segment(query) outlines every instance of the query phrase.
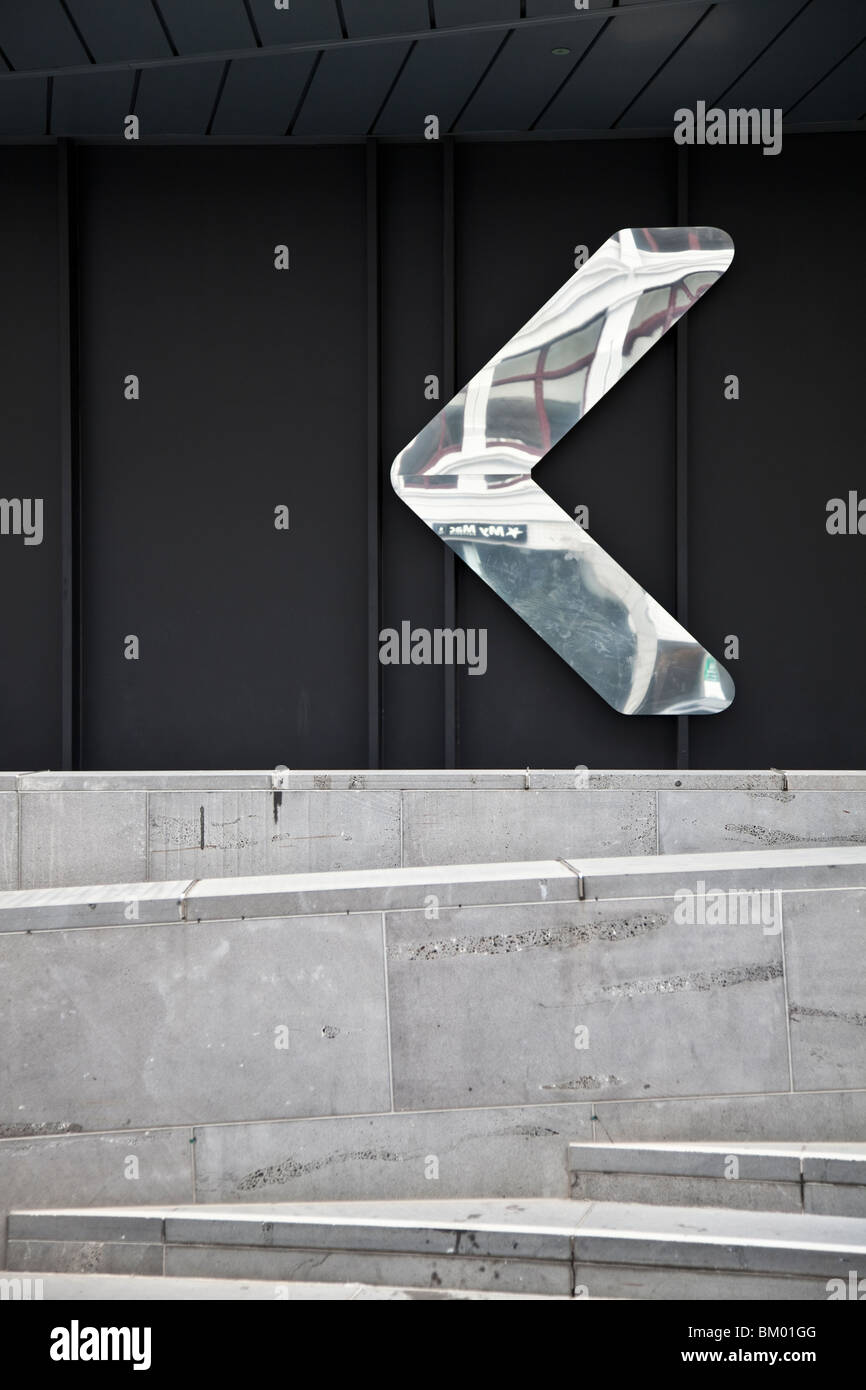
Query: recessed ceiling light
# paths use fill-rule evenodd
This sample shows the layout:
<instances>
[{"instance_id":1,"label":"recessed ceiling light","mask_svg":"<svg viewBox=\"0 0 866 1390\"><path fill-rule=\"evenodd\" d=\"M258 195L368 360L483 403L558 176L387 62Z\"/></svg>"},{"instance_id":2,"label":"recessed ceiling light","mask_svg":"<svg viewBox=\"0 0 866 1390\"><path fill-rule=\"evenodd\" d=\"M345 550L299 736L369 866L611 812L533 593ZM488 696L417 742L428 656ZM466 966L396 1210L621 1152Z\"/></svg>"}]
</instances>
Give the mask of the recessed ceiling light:
<instances>
[{"instance_id":1,"label":"recessed ceiling light","mask_svg":"<svg viewBox=\"0 0 866 1390\"><path fill-rule=\"evenodd\" d=\"M570 54L570 49L567 47L556 47L551 50L553 55L560 56L564 56Z\"/></svg>"}]
</instances>

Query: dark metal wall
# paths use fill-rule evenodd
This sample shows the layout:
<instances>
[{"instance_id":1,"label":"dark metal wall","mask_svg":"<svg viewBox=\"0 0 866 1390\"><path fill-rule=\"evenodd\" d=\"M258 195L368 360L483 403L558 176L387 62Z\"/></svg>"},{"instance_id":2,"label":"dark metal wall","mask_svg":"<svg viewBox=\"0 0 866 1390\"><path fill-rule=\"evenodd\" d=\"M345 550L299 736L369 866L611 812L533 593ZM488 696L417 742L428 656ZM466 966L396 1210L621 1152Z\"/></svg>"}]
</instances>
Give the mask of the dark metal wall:
<instances>
[{"instance_id":1,"label":"dark metal wall","mask_svg":"<svg viewBox=\"0 0 866 1390\"><path fill-rule=\"evenodd\" d=\"M57 766L61 763L61 457L59 255L56 151L51 149L0 148L0 463L0 498L44 500L44 537L40 545L25 546L22 536L0 535L0 763L6 768Z\"/></svg>"},{"instance_id":2,"label":"dark metal wall","mask_svg":"<svg viewBox=\"0 0 866 1390\"><path fill-rule=\"evenodd\" d=\"M128 161L123 150L89 149L79 157L83 578L83 765L93 767L298 765L305 753L314 763L353 766L366 763L365 317L364 150L299 149L288 161L278 150L141 149ZM140 400L125 400L123 382L132 372L140 378ZM140 660L124 659L123 638L140 637ZM289 506L290 530L275 530L275 506ZM275 270L276 245L288 246L290 269Z\"/></svg>"},{"instance_id":3,"label":"dark metal wall","mask_svg":"<svg viewBox=\"0 0 866 1390\"><path fill-rule=\"evenodd\" d=\"M0 535L0 767L444 766L860 766L866 761L861 719L866 663L858 638L866 536L828 536L826 500L865 486L860 421L866 286L856 263L863 225L862 134L787 136L781 157L750 147L682 152L671 140L524 141L281 147L25 147L0 149L2 497L45 499L43 545ZM615 714L401 505L387 485L391 458L440 407L423 390L435 373L445 400L573 272L575 245L594 247L619 226L684 221L717 223L733 234L738 254L723 283L555 448L536 476L566 510L589 506L591 534L719 657L730 633L741 639L733 709L712 719L629 719ZM437 667L379 667L376 632L407 619L417 626L461 625L488 629L488 673L481 678ZM274 529L274 507L290 507L289 532ZM724 400L724 377L739 376L740 400ZM274 269L275 245L289 246L290 270ZM140 400L124 399L125 377L139 377ZM139 660L124 659L125 638L138 636Z\"/></svg>"},{"instance_id":4,"label":"dark metal wall","mask_svg":"<svg viewBox=\"0 0 866 1390\"><path fill-rule=\"evenodd\" d=\"M866 277L857 256L866 223L866 182L856 173L864 155L860 135L790 138L778 158L736 159L737 150L704 150L690 157L690 211L697 221L710 218L729 229L738 250L726 282L688 319L690 371L690 620L711 642L717 630L741 634L741 660L731 667L738 686L737 700L721 720L690 720L693 766L862 767L866 762L866 646L858 637L866 592L866 535L829 535L826 528L828 498L866 497L863 433L863 386L866 363ZM741 398L736 404L725 401L716 384L729 371L740 376Z\"/></svg>"}]
</instances>

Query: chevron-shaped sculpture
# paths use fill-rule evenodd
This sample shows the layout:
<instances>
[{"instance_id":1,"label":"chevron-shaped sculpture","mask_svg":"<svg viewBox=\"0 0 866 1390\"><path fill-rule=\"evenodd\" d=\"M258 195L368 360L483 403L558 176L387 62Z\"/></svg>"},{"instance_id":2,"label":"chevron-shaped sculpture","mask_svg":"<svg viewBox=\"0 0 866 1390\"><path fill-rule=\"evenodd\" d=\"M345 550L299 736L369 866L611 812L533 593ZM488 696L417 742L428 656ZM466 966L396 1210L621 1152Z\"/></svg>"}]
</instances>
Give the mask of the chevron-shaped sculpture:
<instances>
[{"instance_id":1,"label":"chevron-shaped sculpture","mask_svg":"<svg viewBox=\"0 0 866 1390\"><path fill-rule=\"evenodd\" d=\"M531 479L532 469L611 387L687 312L730 265L735 250L728 234L711 227L627 228L616 232L498 352L395 459L390 475L396 494L613 708L625 714L668 715L716 713L728 707L734 698L733 682L723 666Z\"/></svg>"}]
</instances>

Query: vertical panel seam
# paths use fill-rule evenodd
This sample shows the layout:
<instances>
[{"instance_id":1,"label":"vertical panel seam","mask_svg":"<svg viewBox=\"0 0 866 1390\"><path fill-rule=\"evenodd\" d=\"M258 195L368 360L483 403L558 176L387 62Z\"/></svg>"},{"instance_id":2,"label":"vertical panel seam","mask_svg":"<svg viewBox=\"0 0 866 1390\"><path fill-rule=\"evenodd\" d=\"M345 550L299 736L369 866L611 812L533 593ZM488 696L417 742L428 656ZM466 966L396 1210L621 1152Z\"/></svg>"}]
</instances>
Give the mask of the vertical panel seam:
<instances>
[{"instance_id":1,"label":"vertical panel seam","mask_svg":"<svg viewBox=\"0 0 866 1390\"><path fill-rule=\"evenodd\" d=\"M688 626L688 366L687 358L688 342L686 319L682 317L676 327L675 351L675 610L677 619L684 628ZM680 146L677 151L676 168L676 187L677 221L679 226L688 225L688 160L686 146ZM688 715L679 715L676 724L676 767L686 770L690 764L689 736L690 728Z\"/></svg>"},{"instance_id":2,"label":"vertical panel seam","mask_svg":"<svg viewBox=\"0 0 866 1390\"><path fill-rule=\"evenodd\" d=\"M381 915L382 962L383 970L385 1009L385 1018L387 1050L390 1113L395 1114L394 1097L393 1062L391 1030L390 1005L389 985L387 963L387 944L386 913L382 910Z\"/></svg>"},{"instance_id":3,"label":"vertical panel seam","mask_svg":"<svg viewBox=\"0 0 866 1390\"><path fill-rule=\"evenodd\" d=\"M782 898L782 890L775 890L776 907L779 919L779 932L781 947L783 987L783 1000L785 1016L789 1081L790 1093L794 1093L793 1061L792 1054L787 966L785 943L784 920Z\"/></svg>"},{"instance_id":4,"label":"vertical panel seam","mask_svg":"<svg viewBox=\"0 0 866 1390\"><path fill-rule=\"evenodd\" d=\"M380 398L381 394L380 365L381 321L378 162L378 146L374 140L368 139L365 149L367 321L367 648L367 752L369 769L380 768L382 761L382 734L383 720L381 666L379 660L378 635L380 627L382 557L381 552L382 519Z\"/></svg>"},{"instance_id":5,"label":"vertical panel seam","mask_svg":"<svg viewBox=\"0 0 866 1390\"><path fill-rule=\"evenodd\" d=\"M81 712L80 545L79 541L80 513L77 478L78 434L78 408L76 372L77 312L75 289L74 184L74 144L66 138L58 141L56 184L58 237L58 307L60 427L59 449L60 461L61 668L60 677L61 737L61 764L63 771L80 768L81 750L80 724Z\"/></svg>"},{"instance_id":6,"label":"vertical panel seam","mask_svg":"<svg viewBox=\"0 0 866 1390\"><path fill-rule=\"evenodd\" d=\"M442 285L443 307L443 371L442 394L445 401L452 400L456 390L456 332L455 271L456 245L454 154L453 136L446 136L443 145L442 174ZM445 664L443 668L443 764L447 769L458 765L458 728L456 667ZM457 615L457 587L456 554L446 545L443 558L443 624L446 629L455 629Z\"/></svg>"},{"instance_id":7,"label":"vertical panel seam","mask_svg":"<svg viewBox=\"0 0 866 1390\"><path fill-rule=\"evenodd\" d=\"M192 1189L192 1201L194 1205L197 1200L197 1170L195 1153L197 1140L196 1131L196 1126L190 1126L190 1133L189 1142L190 1152L190 1170Z\"/></svg>"}]
</instances>

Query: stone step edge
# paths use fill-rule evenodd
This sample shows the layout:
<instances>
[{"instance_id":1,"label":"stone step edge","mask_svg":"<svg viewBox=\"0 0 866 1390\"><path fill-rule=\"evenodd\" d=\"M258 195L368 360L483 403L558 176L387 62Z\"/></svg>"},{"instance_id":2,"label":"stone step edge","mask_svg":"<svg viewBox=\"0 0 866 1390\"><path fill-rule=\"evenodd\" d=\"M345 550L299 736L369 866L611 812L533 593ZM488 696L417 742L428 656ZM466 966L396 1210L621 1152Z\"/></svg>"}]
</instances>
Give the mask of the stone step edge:
<instances>
[{"instance_id":1,"label":"stone step edge","mask_svg":"<svg viewBox=\"0 0 866 1390\"><path fill-rule=\"evenodd\" d=\"M728 1157L736 1157L738 1165L737 1180L798 1183L807 1182L858 1185L866 1185L866 1145L860 1154L835 1151L830 1143L823 1152L817 1150L797 1152L768 1142L759 1146L718 1143L640 1143L607 1144L594 1141L571 1141L568 1145L568 1172L631 1176L690 1177L726 1180L725 1164Z\"/></svg>"},{"instance_id":2,"label":"stone step edge","mask_svg":"<svg viewBox=\"0 0 866 1390\"><path fill-rule=\"evenodd\" d=\"M802 1235L788 1239L707 1230L714 1213L704 1208L659 1208L643 1204L591 1203L589 1212L570 1229L488 1222L483 1225L443 1221L345 1217L286 1216L264 1223L259 1216L202 1212L199 1216L159 1214L143 1216L130 1209L41 1211L11 1211L7 1222L11 1255L13 1244L43 1245L161 1245L166 1249L210 1249L341 1252L362 1255L420 1255L435 1258L482 1258L547 1263L594 1263L836 1277L844 1268L866 1266L866 1220L794 1214L779 1218L783 1226L793 1222L803 1235L832 1221L846 1239L805 1241ZM658 1222L654 1230L592 1226L592 1210L620 1208L623 1213L649 1212ZM665 1228L665 1219L697 1227L686 1231ZM117 1235L119 1215L126 1235ZM745 1224L756 1214L741 1213ZM207 1239L206 1223L212 1227L211 1239Z\"/></svg>"},{"instance_id":3,"label":"stone step edge","mask_svg":"<svg viewBox=\"0 0 866 1390\"><path fill-rule=\"evenodd\" d=\"M866 845L793 849L704 852L682 854L561 859L206 878L0 891L0 931L70 927L151 925L171 922L233 920L246 917L305 916L336 912L423 910L430 893L437 898L437 907L661 897L690 894L697 921L708 914L717 894L748 894L737 907L760 923L764 896L772 892L827 888L860 888L866 886Z\"/></svg>"},{"instance_id":4,"label":"stone step edge","mask_svg":"<svg viewBox=\"0 0 866 1390\"><path fill-rule=\"evenodd\" d=\"M465 769L265 769L133 770L108 771L12 770L0 772L0 789L24 793L53 791L92 792L132 790L153 791L215 791L270 790L274 791L485 790L717 790L770 791L866 789L866 770L702 769L615 769L578 766L573 768Z\"/></svg>"}]
</instances>

